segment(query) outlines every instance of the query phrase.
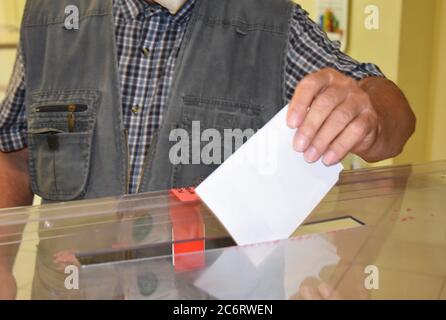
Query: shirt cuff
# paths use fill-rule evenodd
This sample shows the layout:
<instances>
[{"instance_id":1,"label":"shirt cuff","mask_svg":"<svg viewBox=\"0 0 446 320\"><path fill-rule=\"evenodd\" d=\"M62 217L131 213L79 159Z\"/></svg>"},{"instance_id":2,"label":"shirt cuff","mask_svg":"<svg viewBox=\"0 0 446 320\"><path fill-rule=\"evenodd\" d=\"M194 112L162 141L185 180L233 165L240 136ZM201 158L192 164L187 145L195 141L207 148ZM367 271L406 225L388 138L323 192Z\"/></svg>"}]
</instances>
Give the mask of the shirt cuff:
<instances>
[{"instance_id":1,"label":"shirt cuff","mask_svg":"<svg viewBox=\"0 0 446 320\"><path fill-rule=\"evenodd\" d=\"M0 151L6 153L18 151L25 149L28 145L28 140L27 129L22 128L18 129L14 128L10 128L6 129L0 129Z\"/></svg>"}]
</instances>

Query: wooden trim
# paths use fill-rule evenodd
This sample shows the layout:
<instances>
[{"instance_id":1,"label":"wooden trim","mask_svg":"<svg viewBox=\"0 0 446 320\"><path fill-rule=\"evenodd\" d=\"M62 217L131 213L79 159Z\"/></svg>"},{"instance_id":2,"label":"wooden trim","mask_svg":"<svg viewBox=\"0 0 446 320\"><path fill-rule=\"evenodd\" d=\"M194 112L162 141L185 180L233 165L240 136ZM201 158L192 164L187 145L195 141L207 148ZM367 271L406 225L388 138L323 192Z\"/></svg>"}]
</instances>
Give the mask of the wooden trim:
<instances>
[{"instance_id":1,"label":"wooden trim","mask_svg":"<svg viewBox=\"0 0 446 320\"><path fill-rule=\"evenodd\" d=\"M10 44L1 44L0 42L0 50L5 49L15 49L17 48L17 44L12 43Z\"/></svg>"}]
</instances>

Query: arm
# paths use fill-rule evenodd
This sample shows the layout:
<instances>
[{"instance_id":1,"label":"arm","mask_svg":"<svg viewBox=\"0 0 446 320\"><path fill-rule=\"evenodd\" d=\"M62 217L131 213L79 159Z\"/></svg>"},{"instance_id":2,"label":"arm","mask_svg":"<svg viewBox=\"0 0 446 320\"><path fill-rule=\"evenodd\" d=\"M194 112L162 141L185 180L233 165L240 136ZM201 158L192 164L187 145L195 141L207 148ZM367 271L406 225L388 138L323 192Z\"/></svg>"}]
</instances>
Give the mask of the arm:
<instances>
[{"instance_id":1,"label":"arm","mask_svg":"<svg viewBox=\"0 0 446 320\"><path fill-rule=\"evenodd\" d=\"M0 190L3 190L0 194L0 209L11 207L24 206L32 204L33 195L30 189L28 170L27 149L21 151L10 153L4 153L0 152ZM12 272L14 261L18 251L19 245L6 245L2 246L1 243L8 242L8 235L15 234L23 232L23 226L16 226L0 226L0 299L14 299L16 294L16 284Z\"/></svg>"},{"instance_id":2,"label":"arm","mask_svg":"<svg viewBox=\"0 0 446 320\"><path fill-rule=\"evenodd\" d=\"M33 197L30 188L28 172L28 154L26 137L27 137L25 101L25 67L21 47L19 45L15 67L5 98L0 104L0 209L4 208L31 205ZM21 234L24 226L12 226L8 227L0 227L0 294L0 299L11 299L15 297L16 293L16 286L12 271L15 258L18 250L18 246L5 245L1 246L2 243L8 242L9 235L14 234ZM3 213L0 210L0 220Z\"/></svg>"},{"instance_id":3,"label":"arm","mask_svg":"<svg viewBox=\"0 0 446 320\"><path fill-rule=\"evenodd\" d=\"M309 75L302 80L297 87L289 108L288 117L288 126L298 130L294 142L295 149L299 152L304 152L305 159L309 162L318 161L321 157L326 165L331 165L340 162L350 151L371 162L383 160L398 155L415 129L415 117L406 99L397 86L387 79L376 77L370 77L357 81L331 68L327 68Z\"/></svg>"},{"instance_id":4,"label":"arm","mask_svg":"<svg viewBox=\"0 0 446 320\"><path fill-rule=\"evenodd\" d=\"M30 188L30 182L28 168L28 150L25 149L20 151L8 153L0 152L0 190L3 190L0 194L0 208L5 208L32 205L33 195Z\"/></svg>"}]
</instances>

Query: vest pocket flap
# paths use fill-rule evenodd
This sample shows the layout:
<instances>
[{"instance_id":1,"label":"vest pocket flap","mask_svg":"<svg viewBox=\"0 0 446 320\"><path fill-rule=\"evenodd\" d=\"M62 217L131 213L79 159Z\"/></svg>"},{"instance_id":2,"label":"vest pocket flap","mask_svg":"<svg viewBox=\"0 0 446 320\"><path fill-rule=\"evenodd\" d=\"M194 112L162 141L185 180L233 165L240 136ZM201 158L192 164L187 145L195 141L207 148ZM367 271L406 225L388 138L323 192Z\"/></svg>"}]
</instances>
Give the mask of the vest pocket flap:
<instances>
[{"instance_id":1,"label":"vest pocket flap","mask_svg":"<svg viewBox=\"0 0 446 320\"><path fill-rule=\"evenodd\" d=\"M181 112L181 125L185 128L191 128L193 121L199 121L202 129L213 128L220 130L229 129L250 129L257 130L263 125L262 116L264 106L232 100L211 97L200 97L188 95L183 97L183 104Z\"/></svg>"},{"instance_id":2,"label":"vest pocket flap","mask_svg":"<svg viewBox=\"0 0 446 320\"><path fill-rule=\"evenodd\" d=\"M34 193L46 199L57 201L66 201L73 200L82 196L86 190L90 163L92 140L92 133L88 132L73 133L59 132L56 130L51 130L37 129L39 130L29 132L30 162L30 173L32 180L32 188Z\"/></svg>"},{"instance_id":3,"label":"vest pocket flap","mask_svg":"<svg viewBox=\"0 0 446 320\"><path fill-rule=\"evenodd\" d=\"M59 91L33 92L32 99L27 111L29 149L31 186L34 193L49 201L67 201L79 199L85 195L90 172L90 166L96 123L99 99L99 93L95 91L79 90L75 91Z\"/></svg>"}]
</instances>

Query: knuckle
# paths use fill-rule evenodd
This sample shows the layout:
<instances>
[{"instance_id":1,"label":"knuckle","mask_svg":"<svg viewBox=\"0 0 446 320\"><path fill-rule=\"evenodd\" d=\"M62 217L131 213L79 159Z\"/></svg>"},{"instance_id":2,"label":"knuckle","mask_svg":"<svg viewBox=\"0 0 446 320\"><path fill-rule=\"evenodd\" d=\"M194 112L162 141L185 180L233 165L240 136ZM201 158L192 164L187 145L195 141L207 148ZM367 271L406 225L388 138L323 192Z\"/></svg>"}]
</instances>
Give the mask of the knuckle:
<instances>
[{"instance_id":1,"label":"knuckle","mask_svg":"<svg viewBox=\"0 0 446 320\"><path fill-rule=\"evenodd\" d=\"M329 75L332 75L333 76L338 74L338 71L333 68L329 67L325 67L323 68L322 68L320 72L325 73Z\"/></svg>"},{"instance_id":2,"label":"knuckle","mask_svg":"<svg viewBox=\"0 0 446 320\"><path fill-rule=\"evenodd\" d=\"M368 126L369 128L368 122L362 119L358 119L357 121L353 122L350 126L351 131L353 135L357 136L362 137L366 135L368 131Z\"/></svg>"},{"instance_id":3,"label":"knuckle","mask_svg":"<svg viewBox=\"0 0 446 320\"><path fill-rule=\"evenodd\" d=\"M358 82L354 79L350 77L345 76L347 77L345 77L346 84L350 87L358 88L359 86L358 87Z\"/></svg>"},{"instance_id":4,"label":"knuckle","mask_svg":"<svg viewBox=\"0 0 446 320\"><path fill-rule=\"evenodd\" d=\"M323 153L327 148L329 144L329 141L325 138L318 135L313 139L312 144L318 151L318 152Z\"/></svg>"},{"instance_id":5,"label":"knuckle","mask_svg":"<svg viewBox=\"0 0 446 320\"><path fill-rule=\"evenodd\" d=\"M316 79L312 76L310 75L301 80L301 86L308 87L313 87L317 85L317 83Z\"/></svg>"},{"instance_id":6,"label":"knuckle","mask_svg":"<svg viewBox=\"0 0 446 320\"><path fill-rule=\"evenodd\" d=\"M332 68L328 68L324 69L326 73L329 78L330 82L333 82L339 80L340 76L342 76L342 74L336 70Z\"/></svg>"},{"instance_id":7,"label":"knuckle","mask_svg":"<svg viewBox=\"0 0 446 320\"><path fill-rule=\"evenodd\" d=\"M358 105L359 106L363 108L367 108L371 106L371 101L369 95L362 90L355 90L354 95L354 99Z\"/></svg>"},{"instance_id":8,"label":"knuckle","mask_svg":"<svg viewBox=\"0 0 446 320\"><path fill-rule=\"evenodd\" d=\"M331 144L330 149L334 152L339 156L341 156L349 151L349 147L345 141L340 139L338 140L337 140Z\"/></svg>"},{"instance_id":9,"label":"knuckle","mask_svg":"<svg viewBox=\"0 0 446 320\"><path fill-rule=\"evenodd\" d=\"M319 72L322 73L331 73L332 71L333 70L329 67L325 67L321 68Z\"/></svg>"},{"instance_id":10,"label":"knuckle","mask_svg":"<svg viewBox=\"0 0 446 320\"><path fill-rule=\"evenodd\" d=\"M309 123L305 123L307 124L302 125L300 129L299 127L299 134L300 134L308 138L311 138L314 134L316 131L316 129L314 125Z\"/></svg>"},{"instance_id":11,"label":"knuckle","mask_svg":"<svg viewBox=\"0 0 446 320\"><path fill-rule=\"evenodd\" d=\"M318 97L315 103L315 106L321 107L323 108L336 105L337 99L334 93L327 92Z\"/></svg>"},{"instance_id":12,"label":"knuckle","mask_svg":"<svg viewBox=\"0 0 446 320\"><path fill-rule=\"evenodd\" d=\"M346 108L341 109L337 108L339 109L334 110L332 116L332 121L338 126L344 126L350 122L353 117L354 116L352 111Z\"/></svg>"},{"instance_id":13,"label":"knuckle","mask_svg":"<svg viewBox=\"0 0 446 320\"><path fill-rule=\"evenodd\" d=\"M364 117L368 119L368 123L370 127L375 127L378 123L378 114L372 109L368 109L364 111L363 112Z\"/></svg>"}]
</instances>

